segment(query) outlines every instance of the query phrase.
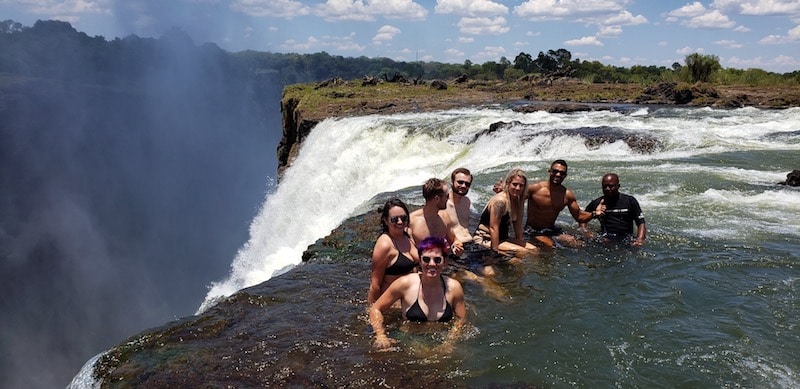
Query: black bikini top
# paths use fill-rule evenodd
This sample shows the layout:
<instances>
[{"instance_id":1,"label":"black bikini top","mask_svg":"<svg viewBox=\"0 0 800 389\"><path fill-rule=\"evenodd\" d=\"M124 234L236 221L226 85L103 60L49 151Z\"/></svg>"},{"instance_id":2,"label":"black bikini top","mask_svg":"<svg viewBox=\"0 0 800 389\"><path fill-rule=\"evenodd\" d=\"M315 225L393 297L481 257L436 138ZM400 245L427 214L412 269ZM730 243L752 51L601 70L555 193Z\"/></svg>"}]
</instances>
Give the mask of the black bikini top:
<instances>
[{"instance_id":1,"label":"black bikini top","mask_svg":"<svg viewBox=\"0 0 800 389\"><path fill-rule=\"evenodd\" d=\"M427 315L422 310L419 304L419 289L418 292L417 299L411 307L404 313L407 320L415 322L428 322ZM442 286L445 293L445 309L441 317L436 321L441 322L447 322L453 319L453 311L452 307L446 298L446 284L443 276L440 276L442 281ZM420 289L422 284L420 283Z\"/></svg>"}]
</instances>

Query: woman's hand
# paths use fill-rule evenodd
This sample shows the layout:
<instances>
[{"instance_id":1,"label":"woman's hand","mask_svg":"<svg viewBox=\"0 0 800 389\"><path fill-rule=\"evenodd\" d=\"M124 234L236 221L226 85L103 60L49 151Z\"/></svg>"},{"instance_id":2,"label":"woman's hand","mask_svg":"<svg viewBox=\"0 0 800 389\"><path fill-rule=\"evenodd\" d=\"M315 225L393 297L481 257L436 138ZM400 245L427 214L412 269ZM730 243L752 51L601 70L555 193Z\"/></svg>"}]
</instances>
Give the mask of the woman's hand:
<instances>
[{"instance_id":1,"label":"woman's hand","mask_svg":"<svg viewBox=\"0 0 800 389\"><path fill-rule=\"evenodd\" d=\"M395 339L390 338L384 334L378 334L375 338L373 345L378 351L390 351L397 342Z\"/></svg>"}]
</instances>

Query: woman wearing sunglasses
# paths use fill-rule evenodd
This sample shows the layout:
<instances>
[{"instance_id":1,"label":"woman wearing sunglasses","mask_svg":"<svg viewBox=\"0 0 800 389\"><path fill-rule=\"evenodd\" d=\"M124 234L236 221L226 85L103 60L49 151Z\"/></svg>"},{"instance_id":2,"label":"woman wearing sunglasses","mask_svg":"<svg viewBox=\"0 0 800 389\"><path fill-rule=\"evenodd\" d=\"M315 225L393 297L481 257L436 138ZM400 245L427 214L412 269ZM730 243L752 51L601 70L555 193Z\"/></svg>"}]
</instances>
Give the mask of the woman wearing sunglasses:
<instances>
[{"instance_id":1,"label":"woman wearing sunglasses","mask_svg":"<svg viewBox=\"0 0 800 389\"><path fill-rule=\"evenodd\" d=\"M399 199L395 198L386 202L383 208L381 217L382 233L378 238L373 249L371 271L371 280L368 295L368 303L372 305L391 283L401 276L415 272L419 262L418 252L406 230L408 226L409 214L406 204Z\"/></svg>"},{"instance_id":2,"label":"woman wearing sunglasses","mask_svg":"<svg viewBox=\"0 0 800 389\"><path fill-rule=\"evenodd\" d=\"M401 311L406 320L416 322L446 322L456 319L445 341L445 350L450 349L452 341L458 338L466 316L466 309L463 289L459 281L443 275L442 271L446 266L446 255L451 248L445 239L429 236L421 241L418 247L421 257L421 272L405 275L393 282L371 307L369 311L369 319L375 334L374 347L379 350L389 349L396 341L388 337L385 330L383 313L397 301L401 301Z\"/></svg>"}]
</instances>

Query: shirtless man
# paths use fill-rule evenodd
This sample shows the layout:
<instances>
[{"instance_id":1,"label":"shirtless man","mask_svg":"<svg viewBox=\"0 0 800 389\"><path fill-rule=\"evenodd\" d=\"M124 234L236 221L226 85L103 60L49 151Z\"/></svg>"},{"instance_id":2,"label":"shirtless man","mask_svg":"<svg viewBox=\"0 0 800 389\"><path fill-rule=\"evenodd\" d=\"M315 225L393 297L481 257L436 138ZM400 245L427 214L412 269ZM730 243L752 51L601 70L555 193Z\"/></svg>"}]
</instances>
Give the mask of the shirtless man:
<instances>
[{"instance_id":1,"label":"shirtless man","mask_svg":"<svg viewBox=\"0 0 800 389\"><path fill-rule=\"evenodd\" d=\"M451 228L457 240L463 243L472 241L472 235L469 231L470 223L470 217L471 201L467 194L469 191L472 183L473 177L468 169L461 167L454 170L451 175L451 188L446 205L446 211L451 221Z\"/></svg>"},{"instance_id":2,"label":"shirtless man","mask_svg":"<svg viewBox=\"0 0 800 389\"><path fill-rule=\"evenodd\" d=\"M560 159L553 162L549 170L549 180L536 182L528 186L528 201L527 208L526 233L530 234L531 240L546 247L554 248L556 239L559 243L572 247L581 245L575 237L562 232L561 228L555 225L556 220L561 211L567 206L573 218L579 223L585 223L596 217L602 216L605 211L605 205L601 203L594 212L582 211L573 192L562 185L568 173L566 161Z\"/></svg>"},{"instance_id":3,"label":"shirtless man","mask_svg":"<svg viewBox=\"0 0 800 389\"><path fill-rule=\"evenodd\" d=\"M444 237L451 243L452 254L459 255L463 252L463 244L457 239L451 227L452 222L448 214L445 210L447 205L448 193L447 183L437 178L430 178L422 185L422 193L425 200L423 207L410 213L409 218L409 232L416 245L428 236Z\"/></svg>"}]
</instances>

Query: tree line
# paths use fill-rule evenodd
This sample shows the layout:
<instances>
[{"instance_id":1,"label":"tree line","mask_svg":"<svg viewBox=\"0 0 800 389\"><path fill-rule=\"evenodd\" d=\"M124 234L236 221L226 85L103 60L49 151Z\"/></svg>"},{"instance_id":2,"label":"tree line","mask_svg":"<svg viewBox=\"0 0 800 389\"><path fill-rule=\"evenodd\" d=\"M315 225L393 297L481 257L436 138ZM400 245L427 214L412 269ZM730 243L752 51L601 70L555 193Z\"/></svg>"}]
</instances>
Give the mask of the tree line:
<instances>
[{"instance_id":1,"label":"tree line","mask_svg":"<svg viewBox=\"0 0 800 389\"><path fill-rule=\"evenodd\" d=\"M164 51L183 50L207 59L231 73L258 81L276 82L282 85L320 81L333 77L356 79L368 76L380 78L399 75L409 79L451 79L463 76L479 80L515 81L527 75L543 77L573 77L588 83L605 83L706 82L722 84L759 86L800 84L800 71L781 74L754 68L744 70L721 67L718 56L695 53L686 56L683 64L676 62L670 67L634 65L629 68L572 58L572 53L563 48L539 52L536 57L521 51L512 61L505 57L480 64L467 60L462 64L395 61L387 58L347 57L320 52L311 54L261 52L249 50L235 53L226 52L210 42L197 47L183 30L172 29L158 39L130 36L107 41L101 36L91 37L74 29L69 23L60 21L38 21L30 28L12 20L4 20L0 26L0 72L37 77L62 78L85 82L106 83L124 81L133 82L166 58L175 57Z\"/></svg>"}]
</instances>

